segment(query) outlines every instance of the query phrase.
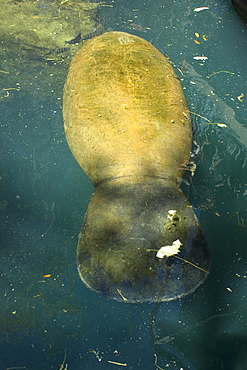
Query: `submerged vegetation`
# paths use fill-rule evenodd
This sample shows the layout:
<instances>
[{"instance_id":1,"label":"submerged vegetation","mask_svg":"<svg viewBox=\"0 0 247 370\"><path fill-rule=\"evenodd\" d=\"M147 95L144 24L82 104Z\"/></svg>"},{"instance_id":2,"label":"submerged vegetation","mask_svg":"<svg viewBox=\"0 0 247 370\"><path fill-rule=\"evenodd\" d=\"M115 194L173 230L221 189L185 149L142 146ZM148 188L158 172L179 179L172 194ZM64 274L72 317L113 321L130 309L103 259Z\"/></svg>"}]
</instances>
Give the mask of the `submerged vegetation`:
<instances>
[{"instance_id":1,"label":"submerged vegetation","mask_svg":"<svg viewBox=\"0 0 247 370\"><path fill-rule=\"evenodd\" d=\"M101 4L87 1L74 0L70 2L67 0L56 0L52 2L44 1L17 1L1 0L0 27L1 49L0 76L3 88L0 94L0 98L12 98L11 89L18 91L22 89L28 90L37 89L44 95L54 95L52 90L54 86L62 86L66 75L68 65L71 58L79 48L80 44L67 45L66 41L74 39L78 32L83 36L95 31L97 27L96 22L96 13ZM40 82L38 87L37 80Z\"/></svg>"}]
</instances>

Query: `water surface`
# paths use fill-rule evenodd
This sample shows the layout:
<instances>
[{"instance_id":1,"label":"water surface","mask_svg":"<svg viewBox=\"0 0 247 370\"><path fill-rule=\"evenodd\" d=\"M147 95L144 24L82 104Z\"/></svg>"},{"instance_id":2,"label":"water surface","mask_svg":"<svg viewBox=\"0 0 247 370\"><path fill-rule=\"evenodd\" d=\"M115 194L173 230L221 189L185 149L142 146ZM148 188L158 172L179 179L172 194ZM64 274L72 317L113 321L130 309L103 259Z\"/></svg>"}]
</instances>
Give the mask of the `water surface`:
<instances>
[{"instance_id":1,"label":"water surface","mask_svg":"<svg viewBox=\"0 0 247 370\"><path fill-rule=\"evenodd\" d=\"M192 294L182 300L154 305L129 305L107 300L90 291L81 283L76 270L76 250L77 238L93 188L89 180L80 169L69 150L63 133L62 108L62 90L66 75L67 65L47 74L47 64L26 72L32 80L18 88L19 76L0 73L2 90L0 103L1 131L1 198L0 203L1 231L1 284L2 290L0 327L1 331L0 368L21 367L34 370L59 369L63 361L69 370L90 369L151 369L232 369L237 370L246 368L247 360L246 262L247 216L246 210L247 182L247 105L247 29L232 7L230 1L145 1L117 0L106 2L99 12L99 21L107 28L129 32L145 38L170 58L183 86L192 116L194 135L192 159L197 167L192 183L185 177L183 188L195 208L207 238L213 260L211 274L205 283ZM23 61L17 58L15 62L23 71ZM107 361L122 363L128 366L115 365ZM210 8L196 12L197 7ZM40 91L46 86L47 95ZM199 56L205 60L194 59Z\"/></svg>"}]
</instances>

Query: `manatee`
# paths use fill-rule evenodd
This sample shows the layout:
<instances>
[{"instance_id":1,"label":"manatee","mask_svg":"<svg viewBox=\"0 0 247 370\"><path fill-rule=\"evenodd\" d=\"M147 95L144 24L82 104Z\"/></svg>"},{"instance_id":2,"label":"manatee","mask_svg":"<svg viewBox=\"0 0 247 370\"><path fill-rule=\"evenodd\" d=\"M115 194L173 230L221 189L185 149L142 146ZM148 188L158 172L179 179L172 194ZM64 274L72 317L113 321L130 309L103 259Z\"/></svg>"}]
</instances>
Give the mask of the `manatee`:
<instances>
[{"instance_id":1,"label":"manatee","mask_svg":"<svg viewBox=\"0 0 247 370\"><path fill-rule=\"evenodd\" d=\"M119 301L133 303L170 301L190 294L205 280L209 272L211 257L205 237L193 209L180 188L183 174L189 161L192 142L192 129L189 112L180 82L173 69L169 60L152 45L142 38L123 32L107 32L85 42L71 62L64 89L63 112L65 133L68 144L76 160L94 185L95 189L89 204L78 242L77 253L78 270L81 279L87 287L103 296Z\"/></svg>"}]
</instances>

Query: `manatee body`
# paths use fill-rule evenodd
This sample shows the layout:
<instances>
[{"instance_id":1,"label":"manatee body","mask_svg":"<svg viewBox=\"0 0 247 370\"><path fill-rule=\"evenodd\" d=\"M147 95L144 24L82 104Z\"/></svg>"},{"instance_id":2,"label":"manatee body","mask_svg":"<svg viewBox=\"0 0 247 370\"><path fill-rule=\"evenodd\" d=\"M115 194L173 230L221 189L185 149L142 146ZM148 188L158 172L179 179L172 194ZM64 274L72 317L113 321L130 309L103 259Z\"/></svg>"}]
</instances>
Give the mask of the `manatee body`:
<instances>
[{"instance_id":1,"label":"manatee body","mask_svg":"<svg viewBox=\"0 0 247 370\"><path fill-rule=\"evenodd\" d=\"M82 230L79 237L77 254L79 275L87 287L106 297L127 302L151 302L168 301L182 297L194 291L207 277L210 264L210 254L202 230L191 206L179 187L184 170L189 159L192 139L192 132L188 109L180 83L169 61L153 46L142 38L122 32L107 32L86 42L72 60L64 90L63 114L66 137L73 155L96 188L89 204Z\"/></svg>"}]
</instances>

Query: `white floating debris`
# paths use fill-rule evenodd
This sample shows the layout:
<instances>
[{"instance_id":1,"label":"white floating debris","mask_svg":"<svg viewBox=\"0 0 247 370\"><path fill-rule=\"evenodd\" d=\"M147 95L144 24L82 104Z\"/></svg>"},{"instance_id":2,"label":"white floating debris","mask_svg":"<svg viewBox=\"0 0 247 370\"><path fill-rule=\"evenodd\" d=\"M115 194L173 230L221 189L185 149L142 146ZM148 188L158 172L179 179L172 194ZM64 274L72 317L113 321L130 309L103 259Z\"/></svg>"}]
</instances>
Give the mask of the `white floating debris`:
<instances>
[{"instance_id":1,"label":"white floating debris","mask_svg":"<svg viewBox=\"0 0 247 370\"><path fill-rule=\"evenodd\" d=\"M158 251L156 255L157 257L162 259L165 255L167 257L175 255L178 253L180 248L182 244L179 239L177 239L171 244L173 245L163 246L158 250Z\"/></svg>"},{"instance_id":2,"label":"white floating debris","mask_svg":"<svg viewBox=\"0 0 247 370\"><path fill-rule=\"evenodd\" d=\"M198 7L200 8L195 8L194 10L195 12L199 12L203 10L207 10L210 8L208 7Z\"/></svg>"},{"instance_id":3,"label":"white floating debris","mask_svg":"<svg viewBox=\"0 0 247 370\"><path fill-rule=\"evenodd\" d=\"M193 59L198 60L199 60L203 61L208 59L208 57L204 56L194 56Z\"/></svg>"},{"instance_id":4,"label":"white floating debris","mask_svg":"<svg viewBox=\"0 0 247 370\"><path fill-rule=\"evenodd\" d=\"M176 210L168 210L168 216L167 217L171 220L173 220L173 216L176 214Z\"/></svg>"},{"instance_id":5,"label":"white floating debris","mask_svg":"<svg viewBox=\"0 0 247 370\"><path fill-rule=\"evenodd\" d=\"M243 99L244 95L242 92L238 97L237 95L237 99L242 102L243 101L242 97Z\"/></svg>"}]
</instances>

